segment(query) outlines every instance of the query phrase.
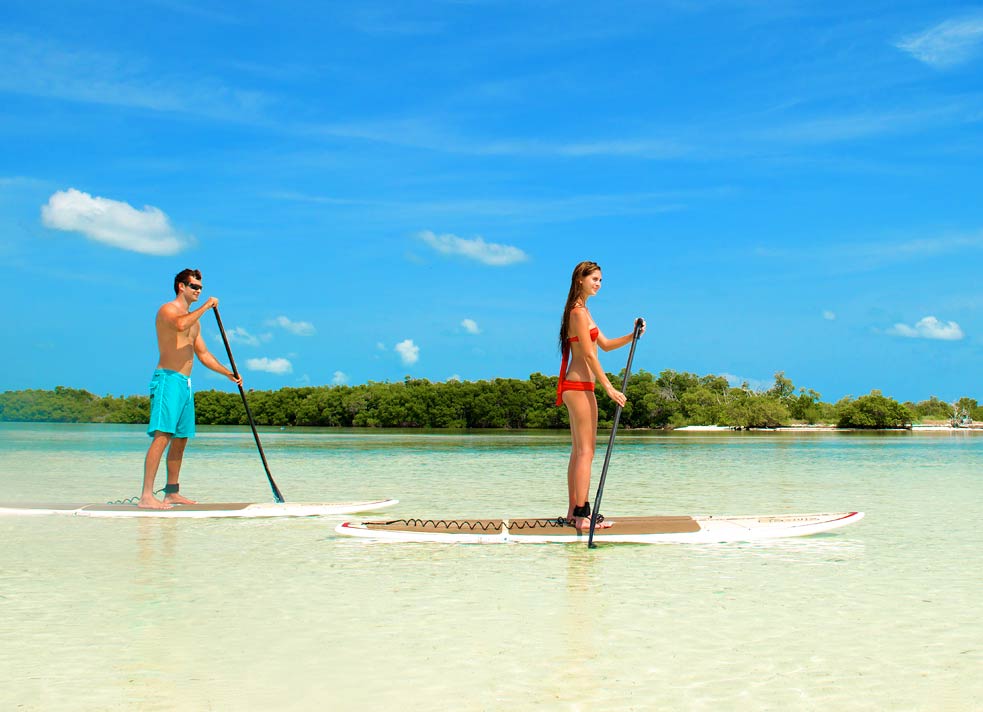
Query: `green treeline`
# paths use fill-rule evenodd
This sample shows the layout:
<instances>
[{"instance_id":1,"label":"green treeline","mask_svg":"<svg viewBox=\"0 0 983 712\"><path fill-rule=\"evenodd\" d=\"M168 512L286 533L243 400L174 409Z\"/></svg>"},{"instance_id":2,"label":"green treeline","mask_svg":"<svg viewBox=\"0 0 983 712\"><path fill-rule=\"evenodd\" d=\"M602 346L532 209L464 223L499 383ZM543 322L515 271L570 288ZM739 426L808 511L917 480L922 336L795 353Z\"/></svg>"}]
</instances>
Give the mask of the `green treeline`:
<instances>
[{"instance_id":1,"label":"green treeline","mask_svg":"<svg viewBox=\"0 0 983 712\"><path fill-rule=\"evenodd\" d=\"M536 373L525 380L511 379L435 382L407 377L403 382L340 386L317 386L248 392L249 406L258 425L278 426L549 429L568 427L566 408L554 406L557 378ZM666 370L657 375L642 371L632 376L627 389L628 400L620 421L627 428L671 428L689 425L717 425L744 428L774 427L796 423L832 423L844 428L900 428L922 420L966 421L983 419L983 407L969 397L951 405L935 397L916 403L900 403L876 390L857 398L848 396L835 403L825 403L816 391L797 387L779 371L770 389L756 392L746 385L731 387L723 377ZM86 391L59 386L52 391L36 390L8 391L0 394L0 421L41 422L146 423L150 417L148 396L96 396ZM195 393L197 423L204 425L249 424L239 393L209 390ZM615 410L613 403L604 396L598 398L600 426L610 426ZM620 383L622 378L608 374L613 383Z\"/></svg>"},{"instance_id":2,"label":"green treeline","mask_svg":"<svg viewBox=\"0 0 983 712\"><path fill-rule=\"evenodd\" d=\"M7 391L0 394L0 421L17 422L111 423L137 423L149 421L149 396L132 396L116 398L112 396L99 397L87 391L59 386L52 391L39 390Z\"/></svg>"}]
</instances>

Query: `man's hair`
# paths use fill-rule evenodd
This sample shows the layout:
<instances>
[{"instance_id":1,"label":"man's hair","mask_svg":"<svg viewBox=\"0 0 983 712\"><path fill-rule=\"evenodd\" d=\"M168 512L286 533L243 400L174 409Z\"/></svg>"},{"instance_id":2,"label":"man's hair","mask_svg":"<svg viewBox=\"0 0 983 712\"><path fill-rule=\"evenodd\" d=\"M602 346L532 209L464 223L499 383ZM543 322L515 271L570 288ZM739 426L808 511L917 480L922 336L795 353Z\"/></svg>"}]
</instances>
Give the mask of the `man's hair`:
<instances>
[{"instance_id":1,"label":"man's hair","mask_svg":"<svg viewBox=\"0 0 983 712\"><path fill-rule=\"evenodd\" d=\"M174 288L175 294L179 294L179 284L187 284L188 280L193 277L200 281L202 278L201 272L196 269L184 269L175 276L174 281Z\"/></svg>"}]
</instances>

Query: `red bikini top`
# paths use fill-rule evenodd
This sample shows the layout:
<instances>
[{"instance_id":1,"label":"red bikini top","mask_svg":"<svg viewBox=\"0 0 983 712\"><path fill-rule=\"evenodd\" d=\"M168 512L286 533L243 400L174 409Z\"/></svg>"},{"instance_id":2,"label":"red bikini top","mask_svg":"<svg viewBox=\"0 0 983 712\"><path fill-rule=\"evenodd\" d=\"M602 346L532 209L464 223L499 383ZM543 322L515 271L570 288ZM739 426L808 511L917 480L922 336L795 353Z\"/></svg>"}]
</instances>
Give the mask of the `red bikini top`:
<instances>
[{"instance_id":1,"label":"red bikini top","mask_svg":"<svg viewBox=\"0 0 983 712\"><path fill-rule=\"evenodd\" d=\"M599 333L599 329L595 326L590 330L589 335L592 342L594 342L597 340ZM579 338L576 336L572 336L567 339L568 342L579 342Z\"/></svg>"}]
</instances>

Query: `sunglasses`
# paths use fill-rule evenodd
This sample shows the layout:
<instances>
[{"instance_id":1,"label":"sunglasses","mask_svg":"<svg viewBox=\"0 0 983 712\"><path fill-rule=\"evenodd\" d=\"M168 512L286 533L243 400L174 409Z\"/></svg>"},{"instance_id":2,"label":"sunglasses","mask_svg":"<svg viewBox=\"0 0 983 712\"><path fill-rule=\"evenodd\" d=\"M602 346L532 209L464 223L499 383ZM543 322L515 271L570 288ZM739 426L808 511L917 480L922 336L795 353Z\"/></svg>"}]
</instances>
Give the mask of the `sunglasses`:
<instances>
[{"instance_id":1,"label":"sunglasses","mask_svg":"<svg viewBox=\"0 0 983 712\"><path fill-rule=\"evenodd\" d=\"M189 282L184 282L185 286L190 289L196 291L201 291L203 284L196 284Z\"/></svg>"}]
</instances>

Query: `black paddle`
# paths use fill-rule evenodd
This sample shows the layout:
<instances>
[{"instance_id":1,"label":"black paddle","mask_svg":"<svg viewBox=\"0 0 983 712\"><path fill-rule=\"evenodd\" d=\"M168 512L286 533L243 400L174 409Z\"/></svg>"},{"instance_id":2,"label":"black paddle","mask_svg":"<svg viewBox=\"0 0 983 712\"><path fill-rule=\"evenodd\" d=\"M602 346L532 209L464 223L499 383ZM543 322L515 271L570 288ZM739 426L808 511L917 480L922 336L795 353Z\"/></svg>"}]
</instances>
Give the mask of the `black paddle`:
<instances>
[{"instance_id":1,"label":"black paddle","mask_svg":"<svg viewBox=\"0 0 983 712\"><path fill-rule=\"evenodd\" d=\"M615 413L612 428L595 499L591 520L588 543L588 548L597 548L593 541L594 533L596 528L607 471L622 410L622 405L617 405ZM624 393L629 379L633 357L644 319L638 318L635 322L630 349L621 392Z\"/></svg>"},{"instance_id":2,"label":"black paddle","mask_svg":"<svg viewBox=\"0 0 983 712\"><path fill-rule=\"evenodd\" d=\"M271 474L259 436L248 404L243 386L239 382L238 386L253 435L276 503L283 503L284 499ZM234 375L238 378L239 374L235 363L227 336L217 307L213 307L215 315L232 369Z\"/></svg>"}]
</instances>

